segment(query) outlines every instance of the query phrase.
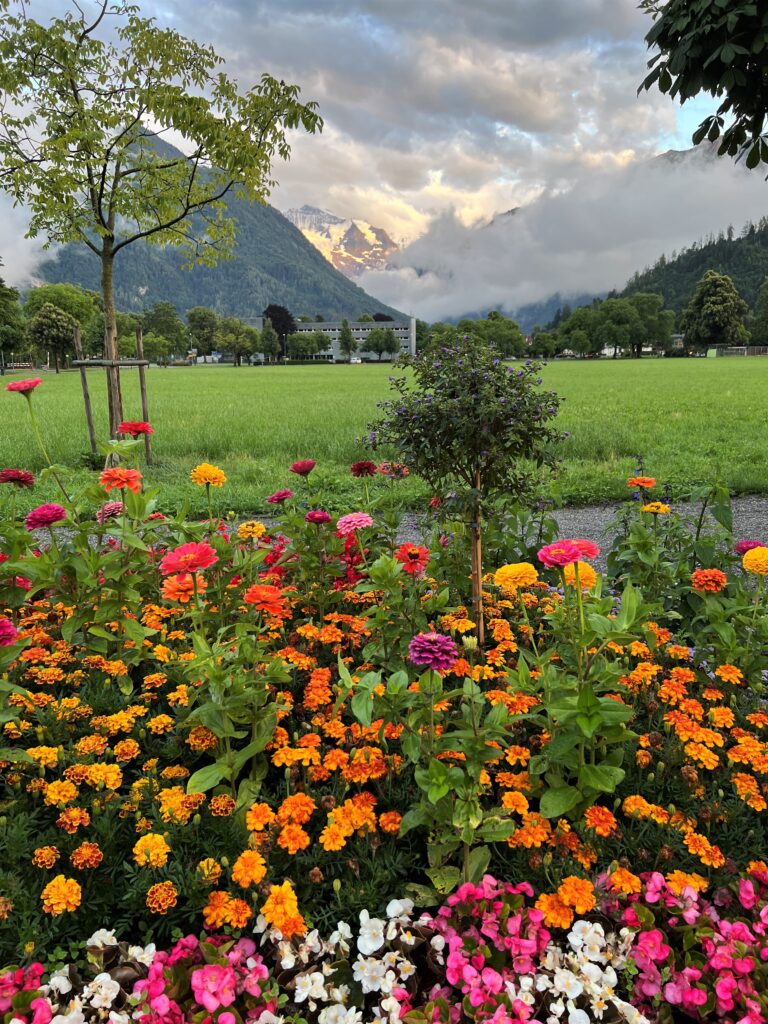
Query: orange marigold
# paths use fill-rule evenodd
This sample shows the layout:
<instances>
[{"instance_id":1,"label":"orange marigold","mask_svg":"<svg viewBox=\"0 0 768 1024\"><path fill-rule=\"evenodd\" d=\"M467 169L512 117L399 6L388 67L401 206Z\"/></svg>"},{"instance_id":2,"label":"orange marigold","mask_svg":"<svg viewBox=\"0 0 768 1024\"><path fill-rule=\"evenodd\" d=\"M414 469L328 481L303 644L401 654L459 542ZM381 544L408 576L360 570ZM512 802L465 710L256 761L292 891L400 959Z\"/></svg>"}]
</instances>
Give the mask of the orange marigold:
<instances>
[{"instance_id":1,"label":"orange marigold","mask_svg":"<svg viewBox=\"0 0 768 1024\"><path fill-rule=\"evenodd\" d=\"M208 884L214 884L220 879L222 872L222 866L213 858L209 858L202 859L198 864L196 870L201 877L202 881Z\"/></svg>"},{"instance_id":2,"label":"orange marigold","mask_svg":"<svg viewBox=\"0 0 768 1024\"><path fill-rule=\"evenodd\" d=\"M297 793L285 798L277 812L277 819L282 824L292 823L298 825L306 824L310 819L317 805L312 798L303 793Z\"/></svg>"},{"instance_id":3,"label":"orange marigold","mask_svg":"<svg viewBox=\"0 0 768 1024\"><path fill-rule=\"evenodd\" d=\"M306 930L306 923L298 912L298 905L296 896L290 881L286 881L280 885L272 885L267 899L260 909L262 914L270 925L281 932L283 938L288 940L295 935L305 934Z\"/></svg>"},{"instance_id":4,"label":"orange marigold","mask_svg":"<svg viewBox=\"0 0 768 1024\"><path fill-rule=\"evenodd\" d=\"M58 848L54 846L44 846L35 849L32 859L33 865L39 868L43 868L48 869L52 868L59 858L60 854Z\"/></svg>"},{"instance_id":5,"label":"orange marigold","mask_svg":"<svg viewBox=\"0 0 768 1024\"><path fill-rule=\"evenodd\" d=\"M550 894L542 893L537 900L535 906L543 915L544 924L548 927L553 927L565 929L570 927L574 919L573 911L562 900L558 894Z\"/></svg>"},{"instance_id":6,"label":"orange marigold","mask_svg":"<svg viewBox=\"0 0 768 1024\"><path fill-rule=\"evenodd\" d=\"M81 905L82 891L77 881L59 874L48 883L42 891L41 896L43 903L43 911L57 917L66 911L74 911Z\"/></svg>"},{"instance_id":7,"label":"orange marigold","mask_svg":"<svg viewBox=\"0 0 768 1024\"><path fill-rule=\"evenodd\" d=\"M141 867L159 868L166 864L171 848L163 836L151 832L143 835L138 839L133 848L134 861Z\"/></svg>"},{"instance_id":8,"label":"orange marigold","mask_svg":"<svg viewBox=\"0 0 768 1024\"><path fill-rule=\"evenodd\" d=\"M70 856L70 860L73 866L77 869L90 869L98 867L101 863L104 855L97 843L91 842L83 842L74 850Z\"/></svg>"},{"instance_id":9,"label":"orange marigold","mask_svg":"<svg viewBox=\"0 0 768 1024\"><path fill-rule=\"evenodd\" d=\"M724 682L739 685L743 684L744 678L742 671L736 666L729 664L719 665L715 670L715 675Z\"/></svg>"},{"instance_id":10,"label":"orange marigold","mask_svg":"<svg viewBox=\"0 0 768 1024\"><path fill-rule=\"evenodd\" d=\"M615 891L627 894L639 893L642 889L642 883L639 877L626 869L619 867L610 876L610 882L611 888Z\"/></svg>"},{"instance_id":11,"label":"orange marigold","mask_svg":"<svg viewBox=\"0 0 768 1024\"><path fill-rule=\"evenodd\" d=\"M579 915L587 913L595 907L596 903L593 885L590 881L573 876L567 876L558 888L557 892L563 903L573 908Z\"/></svg>"},{"instance_id":12,"label":"orange marigold","mask_svg":"<svg viewBox=\"0 0 768 1024\"><path fill-rule=\"evenodd\" d=\"M281 831L277 839L277 845L286 850L290 855L294 855L301 850L306 849L310 844L310 836L301 826L293 824L287 824Z\"/></svg>"},{"instance_id":13,"label":"orange marigold","mask_svg":"<svg viewBox=\"0 0 768 1024\"><path fill-rule=\"evenodd\" d=\"M607 837L614 833L618 827L617 820L611 811L604 807L595 805L587 809L584 814L584 820L586 825L599 836L603 837Z\"/></svg>"},{"instance_id":14,"label":"orange marigold","mask_svg":"<svg viewBox=\"0 0 768 1024\"><path fill-rule=\"evenodd\" d=\"M204 726L196 726L190 732L185 741L190 748L196 752L203 752L214 748L218 745L218 740L216 736L211 730Z\"/></svg>"},{"instance_id":15,"label":"orange marigold","mask_svg":"<svg viewBox=\"0 0 768 1024\"><path fill-rule=\"evenodd\" d=\"M379 826L383 832L391 834L398 834L403 815L396 811L383 812L379 817Z\"/></svg>"},{"instance_id":16,"label":"orange marigold","mask_svg":"<svg viewBox=\"0 0 768 1024\"><path fill-rule=\"evenodd\" d=\"M243 888L247 888L251 885L258 885L263 879L266 873L266 864L260 853L255 850L245 850L237 859L232 869L232 879Z\"/></svg>"},{"instance_id":17,"label":"orange marigold","mask_svg":"<svg viewBox=\"0 0 768 1024\"><path fill-rule=\"evenodd\" d=\"M271 825L275 818L275 814L266 803L254 803L249 809L246 814L246 827L252 832L262 831Z\"/></svg>"},{"instance_id":18,"label":"orange marigold","mask_svg":"<svg viewBox=\"0 0 768 1024\"><path fill-rule=\"evenodd\" d=\"M236 809L236 801L230 796L226 794L220 794L212 798L209 804L210 811L213 816L217 816L226 817L231 815Z\"/></svg>"},{"instance_id":19,"label":"orange marigold","mask_svg":"<svg viewBox=\"0 0 768 1024\"><path fill-rule=\"evenodd\" d=\"M170 908L176 905L177 902L178 892L172 882L168 881L163 881L152 886L148 891L146 897L146 905L151 912L160 915L165 915Z\"/></svg>"}]
</instances>

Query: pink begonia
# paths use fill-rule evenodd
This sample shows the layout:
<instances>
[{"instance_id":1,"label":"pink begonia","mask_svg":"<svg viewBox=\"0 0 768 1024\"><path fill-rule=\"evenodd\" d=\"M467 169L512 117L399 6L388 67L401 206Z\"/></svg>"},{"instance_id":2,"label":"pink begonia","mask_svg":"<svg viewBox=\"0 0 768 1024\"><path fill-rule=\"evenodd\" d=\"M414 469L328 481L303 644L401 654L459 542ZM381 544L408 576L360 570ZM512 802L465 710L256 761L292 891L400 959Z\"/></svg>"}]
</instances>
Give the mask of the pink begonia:
<instances>
[{"instance_id":1,"label":"pink begonia","mask_svg":"<svg viewBox=\"0 0 768 1024\"><path fill-rule=\"evenodd\" d=\"M360 512L346 514L337 520L336 531L340 536L346 536L358 530L370 527L374 525L374 521L371 516L366 513Z\"/></svg>"},{"instance_id":2,"label":"pink begonia","mask_svg":"<svg viewBox=\"0 0 768 1024\"><path fill-rule=\"evenodd\" d=\"M237 980L234 969L230 966L225 967L217 964L208 964L193 972L191 976L191 984L195 998L208 1012L213 1012L221 1007L229 1006L235 1001Z\"/></svg>"}]
</instances>

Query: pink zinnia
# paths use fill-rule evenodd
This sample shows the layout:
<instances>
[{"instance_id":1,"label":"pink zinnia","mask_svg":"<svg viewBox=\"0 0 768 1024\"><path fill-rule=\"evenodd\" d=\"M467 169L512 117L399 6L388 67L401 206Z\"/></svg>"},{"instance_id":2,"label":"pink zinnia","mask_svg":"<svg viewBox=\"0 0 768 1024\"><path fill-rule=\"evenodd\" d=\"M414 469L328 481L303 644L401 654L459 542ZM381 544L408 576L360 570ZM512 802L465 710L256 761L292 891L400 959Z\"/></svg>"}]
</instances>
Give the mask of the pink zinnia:
<instances>
[{"instance_id":1,"label":"pink zinnia","mask_svg":"<svg viewBox=\"0 0 768 1024\"><path fill-rule=\"evenodd\" d=\"M573 539L569 542L578 547L581 553L581 557L584 559L595 559L600 553L600 548L590 540L582 539Z\"/></svg>"},{"instance_id":2,"label":"pink zinnia","mask_svg":"<svg viewBox=\"0 0 768 1024\"><path fill-rule=\"evenodd\" d=\"M316 466L316 461L311 459L304 460L299 460L293 463L290 468L290 471L300 476L307 477Z\"/></svg>"},{"instance_id":3,"label":"pink zinnia","mask_svg":"<svg viewBox=\"0 0 768 1024\"><path fill-rule=\"evenodd\" d=\"M42 379L38 378L20 380L7 383L5 390L8 392L16 392L24 394L28 394L42 384Z\"/></svg>"},{"instance_id":4,"label":"pink zinnia","mask_svg":"<svg viewBox=\"0 0 768 1024\"><path fill-rule=\"evenodd\" d=\"M409 658L414 665L427 668L437 672L444 672L451 668L458 657L458 649L455 643L448 635L433 633L418 634L411 639L408 650Z\"/></svg>"},{"instance_id":5,"label":"pink zinnia","mask_svg":"<svg viewBox=\"0 0 768 1024\"><path fill-rule=\"evenodd\" d=\"M6 618L0 618L0 647L8 646L14 643L18 635L18 631L11 621Z\"/></svg>"},{"instance_id":6,"label":"pink zinnia","mask_svg":"<svg viewBox=\"0 0 768 1024\"><path fill-rule=\"evenodd\" d=\"M266 498L266 502L270 504L280 504L292 497L293 497L293 492L288 489L282 489L275 492Z\"/></svg>"},{"instance_id":7,"label":"pink zinnia","mask_svg":"<svg viewBox=\"0 0 768 1024\"><path fill-rule=\"evenodd\" d=\"M339 518L336 528L338 534L342 536L347 536L355 531L369 527L373 525L374 521L370 515L360 512L355 513L350 513Z\"/></svg>"},{"instance_id":8,"label":"pink zinnia","mask_svg":"<svg viewBox=\"0 0 768 1024\"><path fill-rule=\"evenodd\" d=\"M582 550L576 543L570 540L563 540L542 547L537 554L538 559L549 568L561 568L572 563L578 562L582 556Z\"/></svg>"},{"instance_id":9,"label":"pink zinnia","mask_svg":"<svg viewBox=\"0 0 768 1024\"><path fill-rule=\"evenodd\" d=\"M330 521L331 517L330 514L323 510L319 509L312 509L305 514L305 521L318 525L322 525Z\"/></svg>"},{"instance_id":10,"label":"pink zinnia","mask_svg":"<svg viewBox=\"0 0 768 1024\"><path fill-rule=\"evenodd\" d=\"M218 562L218 556L212 546L206 542L192 542L180 546L165 555L160 564L160 570L163 575L175 575L196 572L207 568Z\"/></svg>"},{"instance_id":11,"label":"pink zinnia","mask_svg":"<svg viewBox=\"0 0 768 1024\"><path fill-rule=\"evenodd\" d=\"M762 542L758 540L753 540L745 539L738 542L735 546L735 551L737 555L742 556L754 548L763 546Z\"/></svg>"},{"instance_id":12,"label":"pink zinnia","mask_svg":"<svg viewBox=\"0 0 768 1024\"><path fill-rule=\"evenodd\" d=\"M34 484L34 477L31 472L23 470L9 468L4 470L0 471L0 485L5 483L14 484L19 487L32 487Z\"/></svg>"},{"instance_id":13,"label":"pink zinnia","mask_svg":"<svg viewBox=\"0 0 768 1024\"><path fill-rule=\"evenodd\" d=\"M121 515L124 509L124 505L122 501L110 501L103 504L96 512L95 517L100 526L107 520Z\"/></svg>"},{"instance_id":14,"label":"pink zinnia","mask_svg":"<svg viewBox=\"0 0 768 1024\"><path fill-rule=\"evenodd\" d=\"M48 527L67 518L67 511L61 506L54 503L44 504L31 511L26 517L25 524L27 530L31 531Z\"/></svg>"}]
</instances>

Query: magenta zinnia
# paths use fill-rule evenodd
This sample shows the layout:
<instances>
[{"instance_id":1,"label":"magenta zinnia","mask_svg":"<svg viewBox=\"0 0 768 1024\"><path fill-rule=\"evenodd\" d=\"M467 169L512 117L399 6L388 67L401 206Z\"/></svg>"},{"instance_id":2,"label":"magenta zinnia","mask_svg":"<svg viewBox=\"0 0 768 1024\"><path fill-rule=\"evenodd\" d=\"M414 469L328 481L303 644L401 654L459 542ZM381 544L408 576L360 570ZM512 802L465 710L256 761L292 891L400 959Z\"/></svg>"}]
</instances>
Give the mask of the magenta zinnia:
<instances>
[{"instance_id":1,"label":"magenta zinnia","mask_svg":"<svg viewBox=\"0 0 768 1024\"><path fill-rule=\"evenodd\" d=\"M48 527L67 518L67 511L61 506L54 503L48 503L37 507L28 514L25 520L25 527L30 531Z\"/></svg>"},{"instance_id":2,"label":"magenta zinnia","mask_svg":"<svg viewBox=\"0 0 768 1024\"><path fill-rule=\"evenodd\" d=\"M14 643L18 635L17 629L9 619L5 618L0 618L0 647L8 646Z\"/></svg>"},{"instance_id":3,"label":"magenta zinnia","mask_svg":"<svg viewBox=\"0 0 768 1024\"><path fill-rule=\"evenodd\" d=\"M372 526L375 523L371 516L366 513L360 512L355 513L350 513L339 518L336 528L339 535L343 536L347 536L358 530Z\"/></svg>"},{"instance_id":4,"label":"magenta zinnia","mask_svg":"<svg viewBox=\"0 0 768 1024\"><path fill-rule=\"evenodd\" d=\"M319 509L312 509L306 513L305 518L306 521L317 525L321 525L330 521L331 517L326 511Z\"/></svg>"},{"instance_id":5,"label":"magenta zinnia","mask_svg":"<svg viewBox=\"0 0 768 1024\"><path fill-rule=\"evenodd\" d=\"M19 381L13 381L7 384L5 390L8 392L15 392L25 394L31 393L35 389L42 384L42 379L38 378L32 378Z\"/></svg>"},{"instance_id":6,"label":"magenta zinnia","mask_svg":"<svg viewBox=\"0 0 768 1024\"><path fill-rule=\"evenodd\" d=\"M293 463L290 468L290 471L300 476L307 477L316 466L316 461L311 459L307 459L303 460L299 460Z\"/></svg>"},{"instance_id":7,"label":"magenta zinnia","mask_svg":"<svg viewBox=\"0 0 768 1024\"><path fill-rule=\"evenodd\" d=\"M567 565L581 560L583 553L577 543L571 540L563 540L542 547L537 554L538 559L549 568L561 568Z\"/></svg>"},{"instance_id":8,"label":"magenta zinnia","mask_svg":"<svg viewBox=\"0 0 768 1024\"><path fill-rule=\"evenodd\" d=\"M742 556L752 549L763 546L763 542L758 540L743 539L736 544L734 549L737 555Z\"/></svg>"},{"instance_id":9,"label":"magenta zinnia","mask_svg":"<svg viewBox=\"0 0 768 1024\"><path fill-rule=\"evenodd\" d=\"M281 489L268 496L265 501L270 504L280 504L292 497L293 497L293 492L288 489Z\"/></svg>"},{"instance_id":10,"label":"magenta zinnia","mask_svg":"<svg viewBox=\"0 0 768 1024\"><path fill-rule=\"evenodd\" d=\"M409 645L409 658L414 665L427 668L437 672L444 672L451 668L458 657L458 650L454 641L448 636L432 632L414 636Z\"/></svg>"},{"instance_id":11,"label":"magenta zinnia","mask_svg":"<svg viewBox=\"0 0 768 1024\"><path fill-rule=\"evenodd\" d=\"M32 473L28 471L8 468L4 470L0 471L0 484L14 484L19 487L32 487L34 484L34 477Z\"/></svg>"}]
</instances>

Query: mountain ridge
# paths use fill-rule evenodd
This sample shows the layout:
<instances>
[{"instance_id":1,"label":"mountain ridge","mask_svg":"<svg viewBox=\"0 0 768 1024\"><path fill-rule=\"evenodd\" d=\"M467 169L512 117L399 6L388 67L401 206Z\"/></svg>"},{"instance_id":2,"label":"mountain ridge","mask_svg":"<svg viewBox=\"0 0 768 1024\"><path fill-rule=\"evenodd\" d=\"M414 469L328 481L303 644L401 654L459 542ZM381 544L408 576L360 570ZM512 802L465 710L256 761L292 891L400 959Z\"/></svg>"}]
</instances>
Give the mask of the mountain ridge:
<instances>
[{"instance_id":1,"label":"mountain ridge","mask_svg":"<svg viewBox=\"0 0 768 1024\"><path fill-rule=\"evenodd\" d=\"M284 216L299 229L307 240L313 244L335 268L353 280L367 270L386 269L391 255L400 249L383 228L376 227L360 218L341 218L327 210L305 204L301 207L284 210Z\"/></svg>"}]
</instances>

